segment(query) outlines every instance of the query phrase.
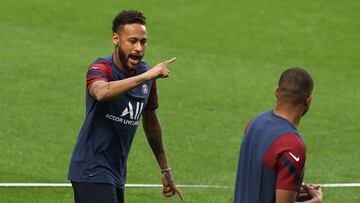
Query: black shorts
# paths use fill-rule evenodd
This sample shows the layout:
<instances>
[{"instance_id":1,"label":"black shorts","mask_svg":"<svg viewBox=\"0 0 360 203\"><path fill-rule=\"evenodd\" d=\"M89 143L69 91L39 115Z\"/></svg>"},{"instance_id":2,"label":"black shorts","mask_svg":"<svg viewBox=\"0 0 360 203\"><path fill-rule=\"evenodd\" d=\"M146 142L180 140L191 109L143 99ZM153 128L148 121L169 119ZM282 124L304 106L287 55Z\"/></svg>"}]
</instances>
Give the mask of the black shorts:
<instances>
[{"instance_id":1,"label":"black shorts","mask_svg":"<svg viewBox=\"0 0 360 203\"><path fill-rule=\"evenodd\" d=\"M101 183L87 183L75 182L71 181L74 192L74 195L75 203L124 203L124 189L118 188L117 188L111 184Z\"/></svg>"}]
</instances>

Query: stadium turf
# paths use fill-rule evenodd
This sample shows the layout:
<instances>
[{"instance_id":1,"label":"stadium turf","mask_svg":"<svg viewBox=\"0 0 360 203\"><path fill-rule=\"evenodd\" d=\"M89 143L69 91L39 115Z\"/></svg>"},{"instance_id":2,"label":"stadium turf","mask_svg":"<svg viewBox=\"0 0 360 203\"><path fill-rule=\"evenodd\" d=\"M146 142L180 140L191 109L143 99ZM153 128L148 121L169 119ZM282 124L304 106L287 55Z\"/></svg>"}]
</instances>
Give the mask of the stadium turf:
<instances>
[{"instance_id":1,"label":"stadium turf","mask_svg":"<svg viewBox=\"0 0 360 203\"><path fill-rule=\"evenodd\" d=\"M33 0L0 1L1 14L0 21L1 68L0 81L0 182L67 182L66 176L71 153L84 117L85 74L87 65L97 58L110 54L113 50L111 39L111 20L120 9L133 8L142 10L146 16L149 39L145 59L151 66L175 55L178 60L170 66L172 77L158 81L159 105L158 113L163 127L166 151L177 184L188 184L227 185L229 189L184 189L186 202L203 203L231 203L232 199L241 139L244 126L255 115L274 106L274 91L279 75L286 67L297 66L305 67L314 77L315 87L312 109L300 124L299 130L307 144L307 157L305 182L326 183L360 182L359 167L360 154L358 146L360 126L358 120L360 116L360 65L359 61L360 45L360 12L360 2L355 0L341 1L330 0L306 1L270 1L230 0L220 1L198 0L165 1L157 0L112 0L107 2L71 0L57 1ZM128 183L160 184L160 173L140 126L133 144L128 163ZM73 197L71 189L0 188L0 202L71 202ZM138 189L128 188L126 192L126 202L180 202L177 197L167 200L162 197L158 189ZM327 203L347 202L355 203L360 201L359 188L324 188L324 197Z\"/></svg>"}]
</instances>

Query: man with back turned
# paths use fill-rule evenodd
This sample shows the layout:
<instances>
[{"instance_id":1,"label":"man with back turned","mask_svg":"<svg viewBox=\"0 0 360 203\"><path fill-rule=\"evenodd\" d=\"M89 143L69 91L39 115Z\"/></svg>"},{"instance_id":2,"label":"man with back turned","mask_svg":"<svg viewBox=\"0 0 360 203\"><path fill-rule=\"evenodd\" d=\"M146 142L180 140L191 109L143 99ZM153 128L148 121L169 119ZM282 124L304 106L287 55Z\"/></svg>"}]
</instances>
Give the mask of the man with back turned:
<instances>
[{"instance_id":1,"label":"man with back turned","mask_svg":"<svg viewBox=\"0 0 360 203\"><path fill-rule=\"evenodd\" d=\"M304 142L297 130L299 124L302 117L309 110L312 98L313 81L309 73L301 68L291 68L284 71L281 76L275 94L277 101L276 105L274 109L263 113L257 116L247 125L241 146L234 199L234 203L293 203L305 198L307 203L322 203L322 193L319 185L308 184L302 185L304 173L304 167L306 155L306 147Z\"/></svg>"}]
</instances>

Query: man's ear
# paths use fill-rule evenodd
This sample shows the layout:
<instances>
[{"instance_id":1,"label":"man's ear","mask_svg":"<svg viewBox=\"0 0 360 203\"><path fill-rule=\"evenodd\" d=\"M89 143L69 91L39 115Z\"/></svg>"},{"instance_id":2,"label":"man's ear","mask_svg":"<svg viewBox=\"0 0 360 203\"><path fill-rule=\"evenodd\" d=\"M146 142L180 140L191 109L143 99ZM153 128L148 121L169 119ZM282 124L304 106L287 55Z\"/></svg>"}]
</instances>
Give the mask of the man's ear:
<instances>
[{"instance_id":1,"label":"man's ear","mask_svg":"<svg viewBox=\"0 0 360 203\"><path fill-rule=\"evenodd\" d=\"M306 106L310 106L310 105L312 101L312 94L308 96L306 100Z\"/></svg>"},{"instance_id":2,"label":"man's ear","mask_svg":"<svg viewBox=\"0 0 360 203\"><path fill-rule=\"evenodd\" d=\"M119 38L120 38L118 34L117 33L113 33L112 40L113 38L113 43L116 47L117 46L119 42Z\"/></svg>"},{"instance_id":3,"label":"man's ear","mask_svg":"<svg viewBox=\"0 0 360 203\"><path fill-rule=\"evenodd\" d=\"M276 88L275 95L276 99L277 98L280 96L280 92L279 88Z\"/></svg>"}]
</instances>

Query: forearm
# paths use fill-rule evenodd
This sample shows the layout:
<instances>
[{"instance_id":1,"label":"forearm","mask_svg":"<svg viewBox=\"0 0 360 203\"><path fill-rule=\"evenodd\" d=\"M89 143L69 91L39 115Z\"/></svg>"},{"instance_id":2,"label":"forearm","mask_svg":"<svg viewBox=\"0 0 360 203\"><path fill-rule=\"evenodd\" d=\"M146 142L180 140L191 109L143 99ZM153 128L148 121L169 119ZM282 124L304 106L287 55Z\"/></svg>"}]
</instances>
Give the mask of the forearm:
<instances>
[{"instance_id":1,"label":"forearm","mask_svg":"<svg viewBox=\"0 0 360 203\"><path fill-rule=\"evenodd\" d=\"M144 73L139 75L122 80L113 81L109 82L103 81L97 81L91 86L90 91L91 96L93 96L96 100L100 101L104 101L112 98L116 96L119 96L125 93L131 89L148 80L149 80L148 74Z\"/></svg>"},{"instance_id":2,"label":"forearm","mask_svg":"<svg viewBox=\"0 0 360 203\"><path fill-rule=\"evenodd\" d=\"M149 144L158 163L161 169L165 169L169 167L168 166L164 148L162 138L162 133L160 123L155 112L153 111L144 111L143 116L143 127Z\"/></svg>"},{"instance_id":3,"label":"forearm","mask_svg":"<svg viewBox=\"0 0 360 203\"><path fill-rule=\"evenodd\" d=\"M162 190L164 197L170 197L176 194L178 194L181 200L185 200L182 192L175 184L168 166L164 149L162 139L162 134L160 124L155 111L143 111L143 125L146 136L149 143L161 169L162 175L162 182L163 186Z\"/></svg>"}]
</instances>

